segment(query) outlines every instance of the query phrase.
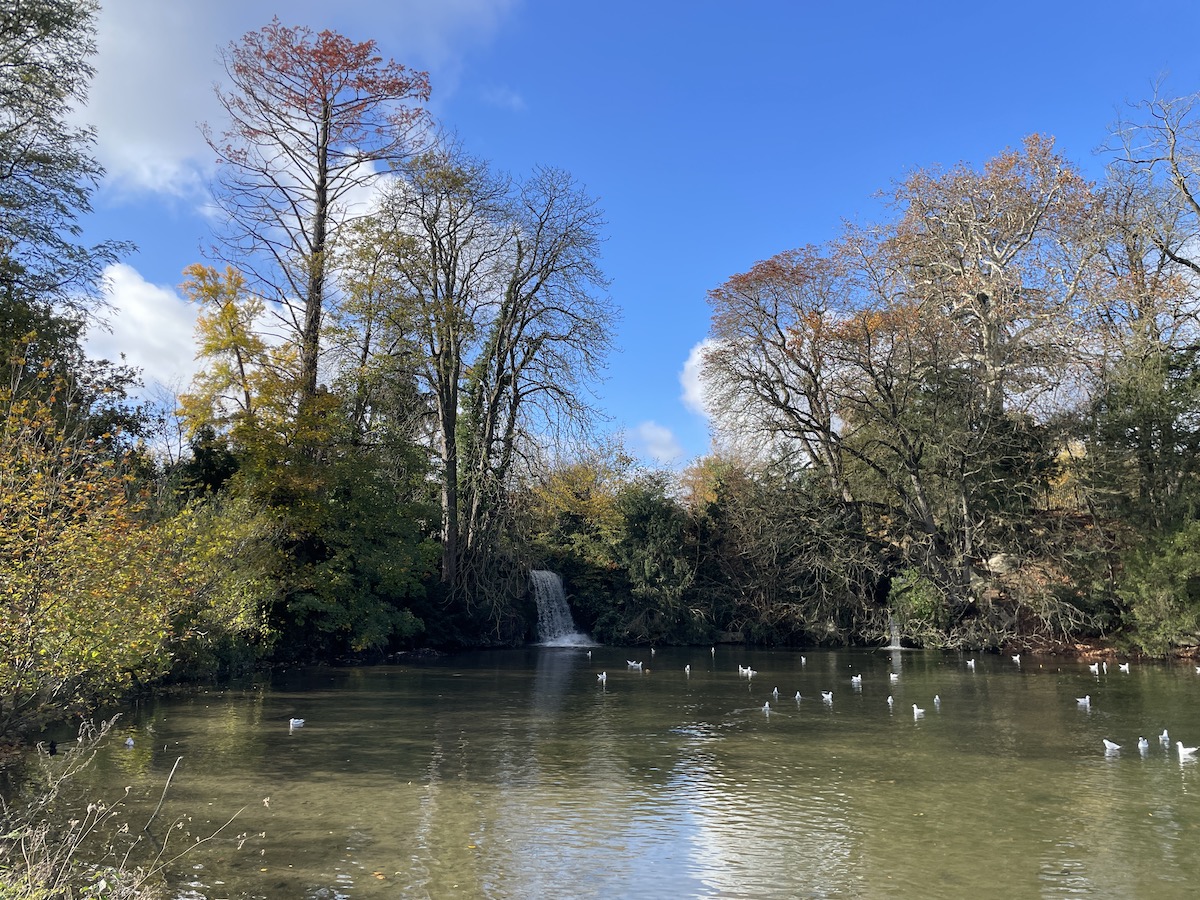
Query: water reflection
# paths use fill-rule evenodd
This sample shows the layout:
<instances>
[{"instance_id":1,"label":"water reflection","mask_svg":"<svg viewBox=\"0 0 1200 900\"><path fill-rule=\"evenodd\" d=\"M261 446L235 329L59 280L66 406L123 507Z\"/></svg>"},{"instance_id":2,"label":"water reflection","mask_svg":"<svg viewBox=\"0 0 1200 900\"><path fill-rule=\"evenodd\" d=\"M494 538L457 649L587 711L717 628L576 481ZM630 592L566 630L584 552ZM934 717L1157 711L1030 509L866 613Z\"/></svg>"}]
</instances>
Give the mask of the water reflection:
<instances>
[{"instance_id":1,"label":"water reflection","mask_svg":"<svg viewBox=\"0 0 1200 900\"><path fill-rule=\"evenodd\" d=\"M1097 678L1079 665L979 655L973 668L955 655L885 652L789 653L662 649L642 672L626 668L626 648L531 649L462 655L412 666L291 673L274 682L153 703L121 722L137 739L129 750L114 740L93 772L100 791L134 785L130 819L141 827L158 801L172 764L184 758L160 815L163 826L185 819L189 840L209 833L242 808L233 826L180 861L175 872L182 897L1003 897L1138 896L1152 883L1155 897L1186 896L1200 871L1192 846L1200 826L1199 769L1153 738L1145 756L1131 749L1106 757L1104 737L1135 749L1138 734L1200 738L1199 678L1162 666ZM288 731L292 715L305 717L305 728ZM761 673L748 681L737 667L749 666ZM1075 701L1086 693L1093 698L1086 712Z\"/></svg>"}]
</instances>

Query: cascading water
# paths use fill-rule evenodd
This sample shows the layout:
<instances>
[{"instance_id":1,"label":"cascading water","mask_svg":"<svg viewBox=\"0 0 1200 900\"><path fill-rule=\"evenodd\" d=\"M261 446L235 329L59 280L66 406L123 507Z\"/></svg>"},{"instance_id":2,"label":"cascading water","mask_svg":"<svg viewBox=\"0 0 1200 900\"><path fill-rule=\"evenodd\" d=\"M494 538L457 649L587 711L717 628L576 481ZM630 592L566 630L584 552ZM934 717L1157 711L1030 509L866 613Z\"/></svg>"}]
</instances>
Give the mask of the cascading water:
<instances>
[{"instance_id":1,"label":"cascading water","mask_svg":"<svg viewBox=\"0 0 1200 900\"><path fill-rule=\"evenodd\" d=\"M882 649L891 650L898 650L902 649L899 627L894 618L889 613L889 624L890 642Z\"/></svg>"},{"instance_id":2,"label":"cascading water","mask_svg":"<svg viewBox=\"0 0 1200 900\"><path fill-rule=\"evenodd\" d=\"M538 629L539 643L544 646L569 647L574 646L596 646L587 635L577 631L565 598L561 577L555 572L544 570L532 570L529 575L538 613Z\"/></svg>"}]
</instances>

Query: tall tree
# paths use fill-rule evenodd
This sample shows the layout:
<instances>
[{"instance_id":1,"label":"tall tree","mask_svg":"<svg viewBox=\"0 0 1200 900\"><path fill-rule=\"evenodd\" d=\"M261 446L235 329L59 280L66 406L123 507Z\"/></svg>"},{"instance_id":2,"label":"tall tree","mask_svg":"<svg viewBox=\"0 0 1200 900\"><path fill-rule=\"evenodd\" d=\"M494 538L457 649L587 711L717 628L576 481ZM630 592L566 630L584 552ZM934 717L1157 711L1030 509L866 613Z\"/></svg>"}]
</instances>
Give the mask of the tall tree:
<instances>
[{"instance_id":1,"label":"tall tree","mask_svg":"<svg viewBox=\"0 0 1200 900\"><path fill-rule=\"evenodd\" d=\"M73 108L84 103L93 70L89 61L95 51L94 28L99 4L93 0L24 0L0 5L0 298L6 302L41 303L79 311L94 294L103 268L129 248L124 242L106 242L89 247L79 243L79 217L90 211L90 197L104 170L93 157L94 130L69 121Z\"/></svg>"},{"instance_id":2,"label":"tall tree","mask_svg":"<svg viewBox=\"0 0 1200 900\"><path fill-rule=\"evenodd\" d=\"M464 572L485 552L512 475L535 442L587 427L592 412L588 395L610 342L611 310L602 291L606 284L598 266L601 218L593 200L564 172L543 168L519 184L493 173L484 162L467 157L458 147L442 147L418 157L389 189L367 243L388 248L395 290L391 327L414 336L417 344L416 375L433 408L442 484L443 524L443 581L450 590L460 589Z\"/></svg>"},{"instance_id":3,"label":"tall tree","mask_svg":"<svg viewBox=\"0 0 1200 900\"><path fill-rule=\"evenodd\" d=\"M331 287L330 252L342 225L351 217L352 194L373 183L381 175L380 165L393 165L410 154L414 134L426 115L418 104L429 99L428 76L378 55L375 41L354 42L338 33L285 26L277 19L226 47L221 56L232 88L215 92L230 121L222 133L204 127L204 136L219 158L216 197L226 215L224 229L217 235L225 253L249 275L254 289L279 303L299 346L301 398L312 398L317 391L322 317Z\"/></svg>"}]
</instances>

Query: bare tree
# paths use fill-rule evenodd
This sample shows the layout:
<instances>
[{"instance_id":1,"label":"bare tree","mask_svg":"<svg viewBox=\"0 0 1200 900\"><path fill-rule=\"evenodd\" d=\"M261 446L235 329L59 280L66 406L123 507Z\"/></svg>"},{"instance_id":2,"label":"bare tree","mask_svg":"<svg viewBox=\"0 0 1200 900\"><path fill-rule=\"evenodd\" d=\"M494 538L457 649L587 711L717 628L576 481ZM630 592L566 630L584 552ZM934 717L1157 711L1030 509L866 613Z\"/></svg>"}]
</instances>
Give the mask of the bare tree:
<instances>
[{"instance_id":1,"label":"bare tree","mask_svg":"<svg viewBox=\"0 0 1200 900\"><path fill-rule=\"evenodd\" d=\"M503 510L510 477L533 442L551 440L558 429L583 429L595 413L587 397L610 343L613 314L602 291L606 284L598 265L601 220L593 200L563 172L539 169L530 178L517 184L451 145L416 157L390 187L365 241L388 250L394 291L390 326L410 336L416 347L416 375L433 408L442 482L444 583L453 590L461 587L464 571L483 551Z\"/></svg>"}]
</instances>

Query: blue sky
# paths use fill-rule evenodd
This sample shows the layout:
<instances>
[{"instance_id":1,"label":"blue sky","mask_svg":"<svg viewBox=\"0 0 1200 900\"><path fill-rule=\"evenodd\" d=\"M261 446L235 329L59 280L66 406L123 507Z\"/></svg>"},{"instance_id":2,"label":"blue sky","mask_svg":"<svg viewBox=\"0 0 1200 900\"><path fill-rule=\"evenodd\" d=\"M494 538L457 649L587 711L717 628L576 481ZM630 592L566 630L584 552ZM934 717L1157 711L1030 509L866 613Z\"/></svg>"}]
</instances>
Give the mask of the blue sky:
<instances>
[{"instance_id":1,"label":"blue sky","mask_svg":"<svg viewBox=\"0 0 1200 900\"><path fill-rule=\"evenodd\" d=\"M393 0L374 3L259 0L108 0L101 15L96 79L84 118L98 129L98 155L110 172L87 223L89 238L132 239L140 250L111 272L112 332L94 336L92 350L110 357L121 351L153 381L180 388L192 370L191 310L177 294L183 267L200 260L209 235L204 210L212 159L196 128L200 121L221 122L212 98L217 48L279 15L286 24L335 29L356 40L376 39L384 55L431 73L433 115L474 153L517 175L540 163L567 169L597 197L608 223L603 263L621 320L600 401L616 431L645 461L678 467L710 449L704 412L687 399L689 358L708 332L707 290L779 251L833 238L844 220L879 217L877 194L914 167L982 162L1033 131L1055 135L1059 150L1092 177L1100 176L1104 158L1096 153L1114 120L1164 79L1163 93L1174 96L1200 91L1200 3L1014 1L1005 4L865 2L650 0Z\"/></svg>"}]
</instances>

